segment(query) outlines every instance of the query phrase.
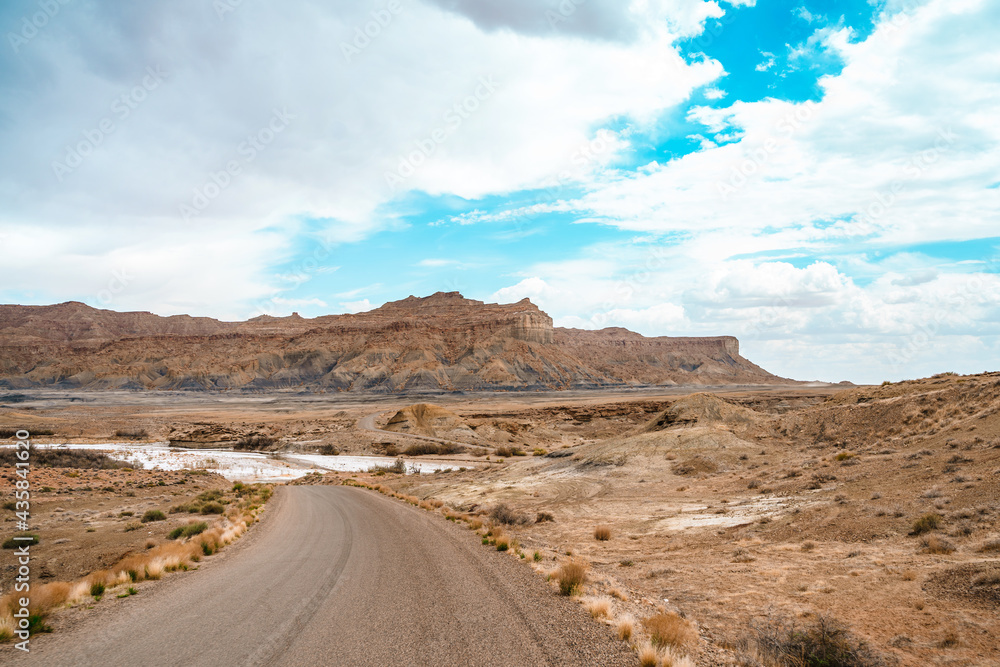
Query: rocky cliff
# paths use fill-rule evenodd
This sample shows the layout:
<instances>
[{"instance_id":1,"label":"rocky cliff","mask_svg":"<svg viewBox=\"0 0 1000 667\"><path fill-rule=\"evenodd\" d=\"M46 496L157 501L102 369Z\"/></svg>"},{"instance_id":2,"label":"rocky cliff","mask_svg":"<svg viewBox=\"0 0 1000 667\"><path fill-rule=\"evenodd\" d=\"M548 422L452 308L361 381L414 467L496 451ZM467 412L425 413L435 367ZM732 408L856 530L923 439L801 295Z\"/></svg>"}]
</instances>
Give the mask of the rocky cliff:
<instances>
[{"instance_id":1,"label":"rocky cliff","mask_svg":"<svg viewBox=\"0 0 1000 667\"><path fill-rule=\"evenodd\" d=\"M526 299L514 304L484 304L453 292L392 302L366 313L307 318L262 316L243 322L222 322L213 319L106 311L73 302L51 306L0 306L0 388L50 387L102 389L226 389L257 390L290 389L374 392L556 389L685 384L769 384L786 382L742 358L736 338L647 338L624 329L592 331L554 328L551 318Z\"/></svg>"}]
</instances>

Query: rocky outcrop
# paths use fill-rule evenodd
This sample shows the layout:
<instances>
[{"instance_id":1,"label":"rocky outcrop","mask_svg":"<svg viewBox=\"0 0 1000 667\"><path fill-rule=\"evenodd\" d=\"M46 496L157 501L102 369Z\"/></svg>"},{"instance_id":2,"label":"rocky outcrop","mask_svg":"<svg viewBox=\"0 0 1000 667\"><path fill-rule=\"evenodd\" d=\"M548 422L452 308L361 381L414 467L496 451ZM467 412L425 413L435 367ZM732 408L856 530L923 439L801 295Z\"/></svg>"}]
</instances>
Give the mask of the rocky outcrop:
<instances>
[{"instance_id":1,"label":"rocky outcrop","mask_svg":"<svg viewBox=\"0 0 1000 667\"><path fill-rule=\"evenodd\" d=\"M150 313L118 313L73 303L50 306L0 306L0 388L50 387L99 389L244 390L300 389L314 391L392 392L561 389L686 384L769 384L786 382L740 357L736 338L647 338L624 329L592 331L554 328L551 318L526 299L513 304L484 304L454 292L402 299L365 313L310 318L261 316L241 323L183 316L162 318Z\"/></svg>"}]
</instances>

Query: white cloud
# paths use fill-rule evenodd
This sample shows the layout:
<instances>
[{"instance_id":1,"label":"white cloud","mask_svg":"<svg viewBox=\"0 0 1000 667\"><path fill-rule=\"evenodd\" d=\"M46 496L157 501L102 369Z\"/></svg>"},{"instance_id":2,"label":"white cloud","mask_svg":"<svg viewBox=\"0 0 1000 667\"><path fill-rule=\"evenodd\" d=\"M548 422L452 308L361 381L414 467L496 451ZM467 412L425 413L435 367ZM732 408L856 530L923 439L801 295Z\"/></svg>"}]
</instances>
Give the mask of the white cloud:
<instances>
[{"instance_id":1,"label":"white cloud","mask_svg":"<svg viewBox=\"0 0 1000 667\"><path fill-rule=\"evenodd\" d=\"M775 64L775 54L766 51L762 51L761 54L766 59L755 67L755 71L760 72L766 72L773 68Z\"/></svg>"},{"instance_id":2,"label":"white cloud","mask_svg":"<svg viewBox=\"0 0 1000 667\"><path fill-rule=\"evenodd\" d=\"M339 304L345 313L355 313L366 312L371 310L375 307L367 298L359 301L343 302Z\"/></svg>"},{"instance_id":3,"label":"white cloud","mask_svg":"<svg viewBox=\"0 0 1000 667\"><path fill-rule=\"evenodd\" d=\"M289 246L302 218L325 221L331 243L356 241L399 223L384 207L399 194L388 187L384 176L456 117L453 110L488 80L497 87L462 118L445 142L432 143L433 153L400 188L473 197L536 186L568 169L584 180L630 144L610 131L595 137L594 128L612 117L647 123L722 74L717 62L686 63L673 46L678 34L696 32L706 17L722 12L714 2L670 0L631 3L597 2L580 10L566 31L509 24L516 11L492 18L466 4L467 16L411 2L358 53L345 57L343 47L384 3L380 0L322 5L304 0L285 4L243 3L220 22L210 4L188 1L160 5L91 6L64 13L20 54L0 53L4 78L0 106L5 121L0 131L0 234L24 227L55 232L74 246L96 243L107 249L119 247L122 234L171 257L191 252L187 239L207 229L230 235L235 245L257 247L256 233L268 229L278 250ZM186 291L176 279L170 297L143 287L135 300L163 313L179 301L203 310L238 310L259 295L287 287L270 269L274 256L254 252L236 272L215 276L227 288ZM93 259L79 265L74 281L45 280L58 294L84 280L97 282L114 267ZM52 169L78 147L89 154L61 182ZM162 82L137 94L149 67L162 72ZM179 208L207 202L202 214L184 221ZM576 158L600 139L606 150L581 163ZM273 131L275 110L284 118L281 132ZM238 175L226 173L229 161L237 161ZM113 131L100 130L106 118Z\"/></svg>"}]
</instances>

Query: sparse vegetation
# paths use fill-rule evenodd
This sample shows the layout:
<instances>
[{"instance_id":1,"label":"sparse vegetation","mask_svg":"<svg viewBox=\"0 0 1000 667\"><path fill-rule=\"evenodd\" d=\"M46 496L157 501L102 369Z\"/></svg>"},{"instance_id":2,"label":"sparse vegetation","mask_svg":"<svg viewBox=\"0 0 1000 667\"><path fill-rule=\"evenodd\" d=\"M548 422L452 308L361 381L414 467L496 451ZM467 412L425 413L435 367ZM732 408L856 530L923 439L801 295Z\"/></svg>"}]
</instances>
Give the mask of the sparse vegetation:
<instances>
[{"instance_id":1,"label":"sparse vegetation","mask_svg":"<svg viewBox=\"0 0 1000 667\"><path fill-rule=\"evenodd\" d=\"M612 534L611 527L607 525L598 525L594 530L594 539L600 541L607 541L611 539Z\"/></svg>"},{"instance_id":2,"label":"sparse vegetation","mask_svg":"<svg viewBox=\"0 0 1000 667\"><path fill-rule=\"evenodd\" d=\"M142 440L148 438L149 436L148 432L144 429L119 429L114 432L113 437L128 440Z\"/></svg>"},{"instance_id":3,"label":"sparse vegetation","mask_svg":"<svg viewBox=\"0 0 1000 667\"><path fill-rule=\"evenodd\" d=\"M274 446L279 443L278 439L268 434L260 433L254 433L243 437L234 444L234 449L239 450L263 450Z\"/></svg>"},{"instance_id":4,"label":"sparse vegetation","mask_svg":"<svg viewBox=\"0 0 1000 667\"><path fill-rule=\"evenodd\" d=\"M165 514L160 510L147 510L143 515L141 522L146 523L165 520L166 518Z\"/></svg>"},{"instance_id":5,"label":"sparse vegetation","mask_svg":"<svg viewBox=\"0 0 1000 667\"><path fill-rule=\"evenodd\" d=\"M866 644L852 635L842 624L826 616L818 616L809 625L800 625L793 621L774 619L767 622L752 625L749 636L742 642L741 648L745 654L758 656L763 663L780 667L883 667L887 664L884 658L868 648Z\"/></svg>"},{"instance_id":6,"label":"sparse vegetation","mask_svg":"<svg viewBox=\"0 0 1000 667\"><path fill-rule=\"evenodd\" d=\"M570 561L562 564L557 571L556 576L561 594L567 596L575 595L581 592L586 579L587 568L584 564L578 561Z\"/></svg>"},{"instance_id":7,"label":"sparse vegetation","mask_svg":"<svg viewBox=\"0 0 1000 667\"><path fill-rule=\"evenodd\" d=\"M698 643L698 632L693 623L674 612L663 612L645 618L642 622L654 645L660 647L670 647L689 650Z\"/></svg>"},{"instance_id":8,"label":"sparse vegetation","mask_svg":"<svg viewBox=\"0 0 1000 667\"><path fill-rule=\"evenodd\" d=\"M13 549L28 545L34 545L39 543L39 537L37 534L29 533L20 533L2 542L2 549Z\"/></svg>"},{"instance_id":9,"label":"sparse vegetation","mask_svg":"<svg viewBox=\"0 0 1000 667\"><path fill-rule=\"evenodd\" d=\"M612 605L610 598L604 597L599 597L597 598L591 598L585 602L585 607L593 618L605 618L609 616L611 611Z\"/></svg>"},{"instance_id":10,"label":"sparse vegetation","mask_svg":"<svg viewBox=\"0 0 1000 667\"><path fill-rule=\"evenodd\" d=\"M490 510L489 515L495 522L508 525L528 525L533 523L532 518L526 513L516 510L504 503L499 503Z\"/></svg>"},{"instance_id":11,"label":"sparse vegetation","mask_svg":"<svg viewBox=\"0 0 1000 667\"><path fill-rule=\"evenodd\" d=\"M633 617L626 615L618 618L615 623L615 630L618 638L623 641L629 641L635 633L635 621Z\"/></svg>"},{"instance_id":12,"label":"sparse vegetation","mask_svg":"<svg viewBox=\"0 0 1000 667\"><path fill-rule=\"evenodd\" d=\"M929 554L949 554L955 551L954 545L944 538L933 535L922 538L921 543L921 552Z\"/></svg>"},{"instance_id":13,"label":"sparse vegetation","mask_svg":"<svg viewBox=\"0 0 1000 667\"><path fill-rule=\"evenodd\" d=\"M941 527L944 518L940 515L935 513L928 513L915 520L912 525L910 534L915 536L936 530Z\"/></svg>"},{"instance_id":14,"label":"sparse vegetation","mask_svg":"<svg viewBox=\"0 0 1000 667\"><path fill-rule=\"evenodd\" d=\"M174 539L190 537L200 534L208 528L208 524L205 522L194 522L186 525L177 527L169 533L169 538Z\"/></svg>"}]
</instances>

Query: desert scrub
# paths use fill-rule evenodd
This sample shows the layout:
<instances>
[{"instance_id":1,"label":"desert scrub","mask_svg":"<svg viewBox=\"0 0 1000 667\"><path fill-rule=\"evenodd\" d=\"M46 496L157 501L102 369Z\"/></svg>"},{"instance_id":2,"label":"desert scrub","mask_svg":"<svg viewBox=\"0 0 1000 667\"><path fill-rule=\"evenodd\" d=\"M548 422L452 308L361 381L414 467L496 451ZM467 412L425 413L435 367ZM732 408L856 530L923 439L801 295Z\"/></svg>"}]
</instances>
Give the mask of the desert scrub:
<instances>
[{"instance_id":1,"label":"desert scrub","mask_svg":"<svg viewBox=\"0 0 1000 667\"><path fill-rule=\"evenodd\" d=\"M497 523L509 525L528 525L534 522L528 514L514 509L504 503L500 503L492 508L489 514L490 518Z\"/></svg>"},{"instance_id":2,"label":"desert scrub","mask_svg":"<svg viewBox=\"0 0 1000 667\"><path fill-rule=\"evenodd\" d=\"M34 545L39 543L39 537L37 534L25 533L21 533L4 541L2 545L3 549L15 549L24 546Z\"/></svg>"},{"instance_id":3,"label":"desert scrub","mask_svg":"<svg viewBox=\"0 0 1000 667\"><path fill-rule=\"evenodd\" d=\"M200 512L202 515L215 514L222 514L225 508L221 503L217 502L207 502L201 506Z\"/></svg>"},{"instance_id":4,"label":"desert scrub","mask_svg":"<svg viewBox=\"0 0 1000 667\"><path fill-rule=\"evenodd\" d=\"M921 552L928 554L949 554L955 551L954 545L947 540L932 534L921 539Z\"/></svg>"},{"instance_id":5,"label":"desert scrub","mask_svg":"<svg viewBox=\"0 0 1000 667\"><path fill-rule=\"evenodd\" d=\"M201 534L208 528L207 522L194 522L184 526L180 526L172 530L169 534L169 539L177 539L183 537L190 537Z\"/></svg>"},{"instance_id":6,"label":"desert scrub","mask_svg":"<svg viewBox=\"0 0 1000 667\"><path fill-rule=\"evenodd\" d=\"M558 582L560 592L562 595L569 596L580 593L586 580L586 566L582 563L578 561L571 561L562 564L555 575Z\"/></svg>"},{"instance_id":7,"label":"desert scrub","mask_svg":"<svg viewBox=\"0 0 1000 667\"><path fill-rule=\"evenodd\" d=\"M137 530L142 528L143 522L134 520L126 523L124 527L124 532L129 532Z\"/></svg>"},{"instance_id":8,"label":"desert scrub","mask_svg":"<svg viewBox=\"0 0 1000 667\"><path fill-rule=\"evenodd\" d=\"M146 523L165 520L166 518L165 514L160 510L147 510L143 515L141 522Z\"/></svg>"},{"instance_id":9,"label":"desert scrub","mask_svg":"<svg viewBox=\"0 0 1000 667\"><path fill-rule=\"evenodd\" d=\"M941 515L934 513L928 513L915 520L912 525L910 534L915 536L936 530L942 525L943 519Z\"/></svg>"},{"instance_id":10,"label":"desert scrub","mask_svg":"<svg viewBox=\"0 0 1000 667\"><path fill-rule=\"evenodd\" d=\"M751 625L750 631L738 647L745 653L759 656L765 664L794 667L883 667L887 664L884 658L867 647L865 643L852 635L844 625L826 616L819 616L809 625L799 625L793 621L776 619L764 623Z\"/></svg>"},{"instance_id":11,"label":"desert scrub","mask_svg":"<svg viewBox=\"0 0 1000 667\"><path fill-rule=\"evenodd\" d=\"M671 647L681 649L691 649L698 643L698 632L693 623L674 612L656 613L642 621L643 626L649 634L653 644L659 647Z\"/></svg>"},{"instance_id":12,"label":"desert scrub","mask_svg":"<svg viewBox=\"0 0 1000 667\"><path fill-rule=\"evenodd\" d=\"M610 526L606 525L598 525L594 530L594 539L600 541L607 541L611 539L612 532Z\"/></svg>"}]
</instances>

